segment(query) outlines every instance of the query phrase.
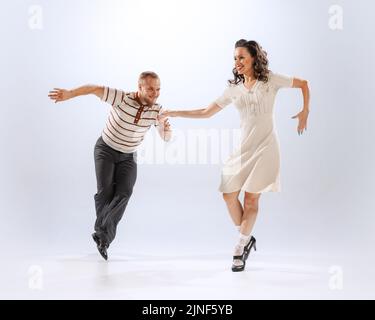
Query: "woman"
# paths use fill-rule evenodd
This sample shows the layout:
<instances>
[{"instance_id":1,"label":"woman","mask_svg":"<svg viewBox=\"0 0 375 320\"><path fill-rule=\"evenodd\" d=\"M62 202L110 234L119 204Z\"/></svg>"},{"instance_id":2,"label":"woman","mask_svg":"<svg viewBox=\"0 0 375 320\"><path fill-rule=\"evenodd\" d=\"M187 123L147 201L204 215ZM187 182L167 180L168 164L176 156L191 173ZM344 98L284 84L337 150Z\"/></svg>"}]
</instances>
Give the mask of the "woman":
<instances>
[{"instance_id":1,"label":"woman","mask_svg":"<svg viewBox=\"0 0 375 320\"><path fill-rule=\"evenodd\" d=\"M234 79L229 81L229 85L221 97L204 109L199 109L187 111L165 111L160 117L208 118L220 111L231 103L237 107L241 118L242 140L240 148L229 159L223 168L220 188L233 222L240 232L240 236L234 250L232 272L243 271L251 248L256 249L256 240L251 234L257 215L260 196L264 192L280 192L279 171L280 167L279 146L276 132L274 126L273 108L277 91L281 88L301 88L303 96L303 109L291 119L298 119L298 126L297 131L300 136L306 128L309 111L309 90L308 81L272 73L268 68L267 54L257 42L241 39L235 43L235 66L233 70ZM245 193L243 206L238 198L241 191Z\"/></svg>"}]
</instances>

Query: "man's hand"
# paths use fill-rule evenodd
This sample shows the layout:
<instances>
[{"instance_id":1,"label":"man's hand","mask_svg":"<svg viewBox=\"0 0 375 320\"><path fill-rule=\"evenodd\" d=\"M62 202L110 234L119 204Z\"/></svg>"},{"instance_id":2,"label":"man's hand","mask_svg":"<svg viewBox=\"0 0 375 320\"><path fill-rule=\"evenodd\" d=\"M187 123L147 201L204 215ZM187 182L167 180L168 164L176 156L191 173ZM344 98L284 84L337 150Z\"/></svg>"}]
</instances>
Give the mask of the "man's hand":
<instances>
[{"instance_id":1,"label":"man's hand","mask_svg":"<svg viewBox=\"0 0 375 320\"><path fill-rule=\"evenodd\" d=\"M159 127L158 128L159 134L164 141L168 141L171 139L172 133L169 121L169 119L167 118L162 119L158 116Z\"/></svg>"},{"instance_id":2,"label":"man's hand","mask_svg":"<svg viewBox=\"0 0 375 320\"><path fill-rule=\"evenodd\" d=\"M159 118L159 122L165 133L166 132L171 131L170 126L169 119L167 118L163 118L161 121Z\"/></svg>"},{"instance_id":3,"label":"man's hand","mask_svg":"<svg viewBox=\"0 0 375 320\"><path fill-rule=\"evenodd\" d=\"M55 101L55 103L62 101L65 101L73 97L71 91L63 89L58 88L54 88L54 90L50 91L48 96L50 99Z\"/></svg>"}]
</instances>

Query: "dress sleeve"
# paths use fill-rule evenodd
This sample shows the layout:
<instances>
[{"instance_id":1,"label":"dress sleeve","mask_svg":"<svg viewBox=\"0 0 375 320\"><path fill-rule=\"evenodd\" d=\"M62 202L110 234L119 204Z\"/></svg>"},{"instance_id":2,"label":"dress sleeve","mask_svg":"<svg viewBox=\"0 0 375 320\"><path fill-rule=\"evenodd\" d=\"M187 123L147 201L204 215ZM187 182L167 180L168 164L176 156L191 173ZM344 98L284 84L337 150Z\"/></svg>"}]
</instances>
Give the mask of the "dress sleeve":
<instances>
[{"instance_id":1,"label":"dress sleeve","mask_svg":"<svg viewBox=\"0 0 375 320\"><path fill-rule=\"evenodd\" d=\"M230 85L229 87L227 87L221 96L214 101L220 108L224 108L233 102L233 89Z\"/></svg>"},{"instance_id":2,"label":"dress sleeve","mask_svg":"<svg viewBox=\"0 0 375 320\"><path fill-rule=\"evenodd\" d=\"M104 93L102 98L100 99L103 101L108 103L113 106L117 106L120 105L124 98L125 92L121 90L116 89L107 87L104 87Z\"/></svg>"},{"instance_id":3,"label":"dress sleeve","mask_svg":"<svg viewBox=\"0 0 375 320\"><path fill-rule=\"evenodd\" d=\"M273 73L271 73L270 76L270 81L271 83L275 88L277 90L281 88L291 88L293 84L293 77L291 77L284 75Z\"/></svg>"}]
</instances>

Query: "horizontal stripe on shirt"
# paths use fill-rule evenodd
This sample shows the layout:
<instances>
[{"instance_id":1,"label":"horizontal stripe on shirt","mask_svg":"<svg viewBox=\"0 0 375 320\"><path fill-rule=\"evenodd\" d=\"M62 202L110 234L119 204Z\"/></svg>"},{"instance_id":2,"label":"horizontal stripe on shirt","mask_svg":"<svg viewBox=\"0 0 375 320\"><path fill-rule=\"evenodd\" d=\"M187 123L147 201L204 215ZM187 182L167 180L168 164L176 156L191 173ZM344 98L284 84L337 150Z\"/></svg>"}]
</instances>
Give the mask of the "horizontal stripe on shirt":
<instances>
[{"instance_id":1,"label":"horizontal stripe on shirt","mask_svg":"<svg viewBox=\"0 0 375 320\"><path fill-rule=\"evenodd\" d=\"M103 96L101 100L108 103L112 106L104 129L102 135L104 141L116 150L126 153L134 152L144 139L145 135L152 125L158 126L157 117L162 107L158 104L151 106L147 106L141 105L134 92L126 92L116 89L105 87ZM140 112L140 108L143 108L141 114Z\"/></svg>"},{"instance_id":2,"label":"horizontal stripe on shirt","mask_svg":"<svg viewBox=\"0 0 375 320\"><path fill-rule=\"evenodd\" d=\"M121 132L116 129L116 125L113 125L110 118L109 118L107 122L107 124L111 124L109 125L120 134L125 137L133 139L136 139L136 141L140 140L142 137L143 136L139 137L126 135L122 132Z\"/></svg>"},{"instance_id":3,"label":"horizontal stripe on shirt","mask_svg":"<svg viewBox=\"0 0 375 320\"><path fill-rule=\"evenodd\" d=\"M140 144L140 143L143 139L143 138L136 142L132 141L130 141L123 139L119 137L109 129L108 125L106 128L108 132L107 133L109 132L113 137L121 141L122 142L123 142L130 146L136 146Z\"/></svg>"},{"instance_id":4,"label":"horizontal stripe on shirt","mask_svg":"<svg viewBox=\"0 0 375 320\"><path fill-rule=\"evenodd\" d=\"M108 126L108 124L106 124L106 127L109 132L115 137L122 141L126 142L130 144L138 144L143 140L143 136L142 138L138 138L135 140L129 140L129 138L125 136L121 133L115 128L111 126Z\"/></svg>"},{"instance_id":5,"label":"horizontal stripe on shirt","mask_svg":"<svg viewBox=\"0 0 375 320\"><path fill-rule=\"evenodd\" d=\"M103 134L113 142L116 144L114 145L118 145L122 146L127 147L129 148L129 152L130 150L131 149L135 147L136 146L132 146L124 143L121 143L112 139L105 131L106 130L103 130ZM136 151L134 150L135 151L131 151L132 152Z\"/></svg>"},{"instance_id":6,"label":"horizontal stripe on shirt","mask_svg":"<svg viewBox=\"0 0 375 320\"><path fill-rule=\"evenodd\" d=\"M127 121L122 118L119 114L118 109L117 111L115 107L114 109L111 109L111 113L115 112L115 113L120 121L121 121L128 125L141 128L149 128L151 125L152 124L148 125L141 125L130 122Z\"/></svg>"}]
</instances>

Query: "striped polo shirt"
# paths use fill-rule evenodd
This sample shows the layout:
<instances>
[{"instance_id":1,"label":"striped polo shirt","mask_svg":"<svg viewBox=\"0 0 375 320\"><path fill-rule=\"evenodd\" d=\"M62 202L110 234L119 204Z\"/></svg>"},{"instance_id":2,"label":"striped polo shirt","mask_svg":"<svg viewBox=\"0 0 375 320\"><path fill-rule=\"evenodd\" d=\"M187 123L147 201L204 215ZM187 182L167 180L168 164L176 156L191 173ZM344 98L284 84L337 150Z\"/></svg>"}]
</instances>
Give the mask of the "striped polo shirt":
<instances>
[{"instance_id":1,"label":"striped polo shirt","mask_svg":"<svg viewBox=\"0 0 375 320\"><path fill-rule=\"evenodd\" d=\"M136 92L126 92L116 89L105 87L104 90L104 94L101 100L110 104L112 107L104 129L102 133L102 138L107 145L118 151L125 153L130 153L135 152L143 140L147 131L149 130L152 125L158 126L157 117L162 107L158 104L151 106L143 105L139 99Z\"/></svg>"}]
</instances>

